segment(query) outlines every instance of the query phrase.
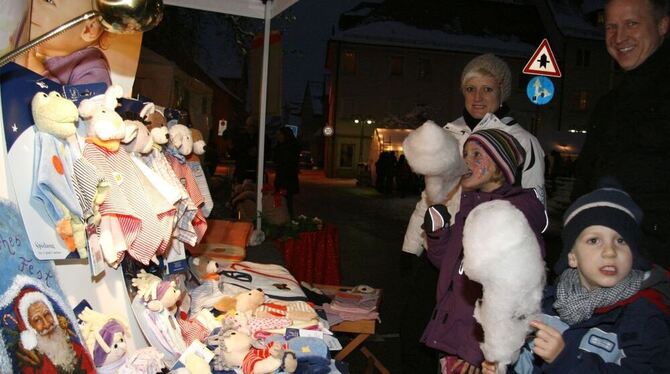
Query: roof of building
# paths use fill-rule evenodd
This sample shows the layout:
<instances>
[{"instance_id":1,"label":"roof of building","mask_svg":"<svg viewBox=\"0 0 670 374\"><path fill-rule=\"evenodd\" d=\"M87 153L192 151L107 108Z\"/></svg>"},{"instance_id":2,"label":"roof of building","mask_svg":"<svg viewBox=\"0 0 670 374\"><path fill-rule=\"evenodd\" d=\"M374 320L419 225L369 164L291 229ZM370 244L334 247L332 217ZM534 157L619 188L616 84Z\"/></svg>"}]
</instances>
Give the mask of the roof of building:
<instances>
[{"instance_id":1,"label":"roof of building","mask_svg":"<svg viewBox=\"0 0 670 374\"><path fill-rule=\"evenodd\" d=\"M410 2L402 0L388 0L382 3L366 1L344 13L340 19L340 31L334 36L333 40L407 47L452 50L456 51L480 53L485 51L507 56L527 57L547 34L536 5L525 2L505 0L440 1L428 0L417 0ZM602 29L595 24L593 14L602 8L602 0L577 1L573 0L548 0L547 4L559 29L565 36L595 39L602 39L603 35Z\"/></svg>"},{"instance_id":2,"label":"roof of building","mask_svg":"<svg viewBox=\"0 0 670 374\"><path fill-rule=\"evenodd\" d=\"M565 0L552 0L547 2L554 16L556 22L559 29L565 36L601 40L604 38L604 29L596 24L597 18L593 15L604 8L604 2L601 0L592 0L582 1L577 5L575 1Z\"/></svg>"},{"instance_id":3,"label":"roof of building","mask_svg":"<svg viewBox=\"0 0 670 374\"><path fill-rule=\"evenodd\" d=\"M373 40L392 45L411 45L429 48L454 50L479 53L484 50L508 56L527 56L540 41L545 33L536 7L532 5L491 1L449 1L417 0L410 2L399 0L388 0L381 4L365 2L343 15L340 22L340 31L333 39L338 40L369 42Z\"/></svg>"}]
</instances>

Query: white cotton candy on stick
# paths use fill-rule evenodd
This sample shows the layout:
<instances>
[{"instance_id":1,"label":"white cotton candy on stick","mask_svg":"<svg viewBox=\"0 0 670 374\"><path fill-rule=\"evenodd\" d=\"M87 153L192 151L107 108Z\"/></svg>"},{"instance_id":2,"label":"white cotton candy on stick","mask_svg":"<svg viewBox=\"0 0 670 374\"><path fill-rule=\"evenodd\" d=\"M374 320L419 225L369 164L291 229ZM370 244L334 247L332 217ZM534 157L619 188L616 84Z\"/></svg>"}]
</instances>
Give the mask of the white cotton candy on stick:
<instances>
[{"instance_id":1,"label":"white cotton candy on stick","mask_svg":"<svg viewBox=\"0 0 670 374\"><path fill-rule=\"evenodd\" d=\"M443 202L449 193L458 183L461 177L466 171L466 167L461 155L461 148L455 137L432 121L426 121L423 125L412 131L403 142L403 151L410 166L414 172L425 176L426 193L429 201L433 203Z\"/></svg>"},{"instance_id":2,"label":"white cotton candy on stick","mask_svg":"<svg viewBox=\"0 0 670 374\"><path fill-rule=\"evenodd\" d=\"M542 293L545 283L545 266L538 241L525 216L509 202L504 200L495 200L480 205L471 211L465 222L463 242L464 252L463 268L466 275L471 279L481 284L483 288L483 298L478 301L475 307L474 316L484 330L484 339L481 348L487 361L498 362L498 373L505 373L506 365L515 362L527 335L531 330L528 323L536 318L540 312Z\"/></svg>"}]
</instances>

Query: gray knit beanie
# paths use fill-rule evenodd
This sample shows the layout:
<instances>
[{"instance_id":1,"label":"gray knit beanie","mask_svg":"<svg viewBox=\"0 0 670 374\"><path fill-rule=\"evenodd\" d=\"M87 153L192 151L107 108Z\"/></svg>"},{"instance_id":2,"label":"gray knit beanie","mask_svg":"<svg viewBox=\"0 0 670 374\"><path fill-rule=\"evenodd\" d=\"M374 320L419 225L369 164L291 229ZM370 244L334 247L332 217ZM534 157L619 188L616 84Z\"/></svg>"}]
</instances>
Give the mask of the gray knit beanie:
<instances>
[{"instance_id":1,"label":"gray knit beanie","mask_svg":"<svg viewBox=\"0 0 670 374\"><path fill-rule=\"evenodd\" d=\"M506 62L492 54L483 54L472 59L464 68L461 77L461 87L466 79L473 74L487 74L492 76L500 82L501 87L501 102L505 102L509 97L511 93L511 72L509 67Z\"/></svg>"}]
</instances>

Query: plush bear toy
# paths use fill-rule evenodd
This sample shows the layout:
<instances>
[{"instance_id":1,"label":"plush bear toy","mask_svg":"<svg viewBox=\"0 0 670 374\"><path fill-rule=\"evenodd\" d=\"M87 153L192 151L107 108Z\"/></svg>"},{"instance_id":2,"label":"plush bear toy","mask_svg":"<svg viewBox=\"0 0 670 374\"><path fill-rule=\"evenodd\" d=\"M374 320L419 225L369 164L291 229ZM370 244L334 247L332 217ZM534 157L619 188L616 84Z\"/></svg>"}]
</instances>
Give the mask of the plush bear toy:
<instances>
[{"instance_id":1,"label":"plush bear toy","mask_svg":"<svg viewBox=\"0 0 670 374\"><path fill-rule=\"evenodd\" d=\"M136 135L136 128L128 129L120 115L114 109L123 90L118 86L111 86L103 97L83 100L79 106L79 111L86 124L88 137L82 154L110 184L110 189L101 207L102 218L97 228L100 233L98 242L106 261L116 268L126 252L146 266L156 253L163 254L169 245L175 211L174 206L164 199L157 190L147 188L150 184L143 180L144 176L139 172L126 151L119 147L122 141ZM81 188L86 188L88 183L80 183Z\"/></svg>"},{"instance_id":2,"label":"plush bear toy","mask_svg":"<svg viewBox=\"0 0 670 374\"><path fill-rule=\"evenodd\" d=\"M265 302L265 293L260 289L253 289L249 291L239 293L234 297L226 296L214 305L214 308L221 312L226 312L235 311L241 313L245 313L252 315L257 308Z\"/></svg>"},{"instance_id":3,"label":"plush bear toy","mask_svg":"<svg viewBox=\"0 0 670 374\"><path fill-rule=\"evenodd\" d=\"M197 185L204 199L204 203L201 209L204 216L208 217L213 207L213 202L203 167L202 166L200 156L205 153L206 144L199 129L190 129L193 143L193 150L190 156L187 157L187 164L191 169Z\"/></svg>"},{"instance_id":4,"label":"plush bear toy","mask_svg":"<svg viewBox=\"0 0 670 374\"><path fill-rule=\"evenodd\" d=\"M205 200L198 186L197 181L186 161L186 156L192 152L193 142L190 129L184 125L178 124L173 124L169 129L169 142L164 151L165 156L177 177L183 184L193 203L198 209L194 218L193 217L192 225L197 234L197 238L196 243L200 241L206 232L207 224L202 208L205 204Z\"/></svg>"},{"instance_id":5,"label":"plush bear toy","mask_svg":"<svg viewBox=\"0 0 670 374\"><path fill-rule=\"evenodd\" d=\"M197 313L204 309L210 309L225 297L219 289L219 282L218 265L216 262L205 257L196 257L191 260L191 264L190 268L197 278L201 280L201 284L190 292L191 300L191 305L190 310L191 314Z\"/></svg>"},{"instance_id":6,"label":"plush bear toy","mask_svg":"<svg viewBox=\"0 0 670 374\"><path fill-rule=\"evenodd\" d=\"M134 126L136 130L135 132L135 136L130 142L126 142L123 146L125 150L129 153L138 153L143 155L148 153L152 151L154 143L151 135L147 127L142 123L138 121L134 121L126 120L125 123L128 128Z\"/></svg>"},{"instance_id":7,"label":"plush bear toy","mask_svg":"<svg viewBox=\"0 0 670 374\"><path fill-rule=\"evenodd\" d=\"M169 139L169 144L180 154L184 156L190 155L193 149L193 141L191 131L189 128L184 125L180 124L175 124L168 129Z\"/></svg>"},{"instance_id":8,"label":"plush bear toy","mask_svg":"<svg viewBox=\"0 0 670 374\"><path fill-rule=\"evenodd\" d=\"M203 137L202 133L199 129L192 128L191 131L193 143L193 154L198 156L203 155L206 151L206 144Z\"/></svg>"},{"instance_id":9,"label":"plush bear toy","mask_svg":"<svg viewBox=\"0 0 670 374\"><path fill-rule=\"evenodd\" d=\"M77 108L72 101L64 98L56 92L47 93L39 92L32 98L31 107L36 130L34 145L34 176L31 194L33 198L42 203L48 215L53 221L56 230L67 248L71 251L77 250L81 258L87 258L85 228L83 211L77 197L78 193L74 181L74 162L81 157L75 134L76 130L75 124L79 118Z\"/></svg>"},{"instance_id":10,"label":"plush bear toy","mask_svg":"<svg viewBox=\"0 0 670 374\"><path fill-rule=\"evenodd\" d=\"M193 221L198 213L198 208L191 198L180 178L178 177L163 151L163 145L167 145L169 137L165 118L160 112L161 108L149 103L143 109L140 114L144 119L151 122L148 126L154 145L152 151L143 157L143 162L156 173L160 178L179 192L179 201L175 204L177 211L173 237L180 242L193 246L199 241L200 227L197 231L193 225ZM179 243L172 243L173 248Z\"/></svg>"},{"instance_id":11,"label":"plush bear toy","mask_svg":"<svg viewBox=\"0 0 670 374\"><path fill-rule=\"evenodd\" d=\"M163 108L156 106L152 103L149 104L142 111L140 115L144 120L149 122L148 128L150 132L153 142L158 145L164 145L168 143L169 138L166 119L162 113Z\"/></svg>"},{"instance_id":12,"label":"plush bear toy","mask_svg":"<svg viewBox=\"0 0 670 374\"><path fill-rule=\"evenodd\" d=\"M270 342L267 346L263 346L260 342L252 338L247 334L238 330L222 327L208 338L208 344L215 347L215 356L213 365L215 370L236 369L242 369L243 374L267 374L272 373L283 367L285 373L293 373L297 366L297 361L294 354L286 354L287 345L276 342Z\"/></svg>"}]
</instances>

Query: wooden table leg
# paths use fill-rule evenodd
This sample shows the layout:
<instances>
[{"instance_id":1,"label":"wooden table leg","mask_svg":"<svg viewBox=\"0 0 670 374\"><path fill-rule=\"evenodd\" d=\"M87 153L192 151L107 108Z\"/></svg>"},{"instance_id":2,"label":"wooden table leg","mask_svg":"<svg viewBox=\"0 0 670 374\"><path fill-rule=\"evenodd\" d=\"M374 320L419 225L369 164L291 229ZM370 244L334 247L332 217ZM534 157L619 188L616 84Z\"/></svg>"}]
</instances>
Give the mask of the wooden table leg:
<instances>
[{"instance_id":1,"label":"wooden table leg","mask_svg":"<svg viewBox=\"0 0 670 374\"><path fill-rule=\"evenodd\" d=\"M342 349L335 357L335 360L342 361L354 350L372 334L368 334L360 333Z\"/></svg>"},{"instance_id":2,"label":"wooden table leg","mask_svg":"<svg viewBox=\"0 0 670 374\"><path fill-rule=\"evenodd\" d=\"M367 349L367 347L362 347L360 350L362 354L366 356L374 365L375 368L377 368L381 374L390 374L389 370L380 362L372 352Z\"/></svg>"}]
</instances>

